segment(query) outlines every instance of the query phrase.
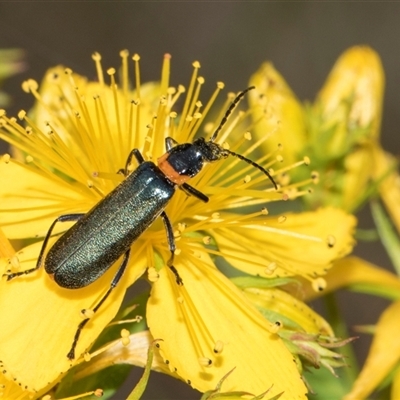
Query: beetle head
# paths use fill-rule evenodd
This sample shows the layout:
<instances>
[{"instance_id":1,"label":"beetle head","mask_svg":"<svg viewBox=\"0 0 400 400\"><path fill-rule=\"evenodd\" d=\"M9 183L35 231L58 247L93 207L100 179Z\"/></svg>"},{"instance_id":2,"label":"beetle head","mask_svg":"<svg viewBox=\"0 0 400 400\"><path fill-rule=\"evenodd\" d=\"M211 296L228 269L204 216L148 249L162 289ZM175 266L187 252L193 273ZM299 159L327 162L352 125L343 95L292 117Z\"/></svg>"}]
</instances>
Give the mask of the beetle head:
<instances>
[{"instance_id":1,"label":"beetle head","mask_svg":"<svg viewBox=\"0 0 400 400\"><path fill-rule=\"evenodd\" d=\"M230 153L224 149L218 144L212 141L207 141L203 138L199 138L193 142L193 146L198 149L198 150L202 155L204 162L212 162L227 158Z\"/></svg>"},{"instance_id":2,"label":"beetle head","mask_svg":"<svg viewBox=\"0 0 400 400\"><path fill-rule=\"evenodd\" d=\"M185 182L199 173L203 167L205 162L211 162L220 160L224 158L228 157L229 153L227 152L219 145L210 141L206 142L204 138L200 138L191 143L179 144L169 150L158 160L158 166L170 180L179 185Z\"/></svg>"}]
</instances>

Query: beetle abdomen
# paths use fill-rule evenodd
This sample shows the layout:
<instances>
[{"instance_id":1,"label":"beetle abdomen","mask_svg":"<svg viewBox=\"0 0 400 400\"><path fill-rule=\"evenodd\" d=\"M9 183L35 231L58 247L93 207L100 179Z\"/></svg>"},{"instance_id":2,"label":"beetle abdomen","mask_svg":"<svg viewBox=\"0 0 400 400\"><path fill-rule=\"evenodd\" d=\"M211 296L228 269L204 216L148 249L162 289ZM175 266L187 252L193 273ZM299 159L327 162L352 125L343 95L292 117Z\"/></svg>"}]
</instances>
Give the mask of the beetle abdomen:
<instances>
[{"instance_id":1,"label":"beetle abdomen","mask_svg":"<svg viewBox=\"0 0 400 400\"><path fill-rule=\"evenodd\" d=\"M136 239L146 230L165 208L175 191L175 187L152 162L144 162L116 188L86 214L54 244L48 253L45 260L45 268L47 273L54 274L54 279L61 287L72 288L79 288L89 285L105 272L115 261L125 253Z\"/></svg>"}]
</instances>

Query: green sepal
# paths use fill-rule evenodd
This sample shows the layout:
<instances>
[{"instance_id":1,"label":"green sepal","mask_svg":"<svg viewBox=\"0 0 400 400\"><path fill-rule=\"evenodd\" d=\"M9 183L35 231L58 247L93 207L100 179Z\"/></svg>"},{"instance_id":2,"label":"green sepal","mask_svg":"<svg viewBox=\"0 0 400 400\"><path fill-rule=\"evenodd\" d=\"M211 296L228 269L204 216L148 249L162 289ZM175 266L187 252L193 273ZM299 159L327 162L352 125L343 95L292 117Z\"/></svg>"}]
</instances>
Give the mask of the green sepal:
<instances>
[{"instance_id":1,"label":"green sepal","mask_svg":"<svg viewBox=\"0 0 400 400\"><path fill-rule=\"evenodd\" d=\"M283 286L289 284L296 284L300 285L296 279L292 278L269 278L271 279L266 278L251 276L241 276L237 277L231 278L231 281L238 287L242 289L251 288L257 288L264 289Z\"/></svg>"}]
</instances>

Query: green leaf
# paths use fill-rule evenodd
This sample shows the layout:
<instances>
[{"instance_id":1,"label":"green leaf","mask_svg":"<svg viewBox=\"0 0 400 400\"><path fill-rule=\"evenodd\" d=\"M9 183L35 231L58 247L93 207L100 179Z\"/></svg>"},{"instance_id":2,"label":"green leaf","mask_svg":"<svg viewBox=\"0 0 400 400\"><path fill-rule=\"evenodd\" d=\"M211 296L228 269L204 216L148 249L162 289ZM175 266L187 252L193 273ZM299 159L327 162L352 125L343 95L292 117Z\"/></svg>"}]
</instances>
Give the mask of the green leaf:
<instances>
[{"instance_id":1,"label":"green leaf","mask_svg":"<svg viewBox=\"0 0 400 400\"><path fill-rule=\"evenodd\" d=\"M381 284L379 282L375 283L356 283L348 285L347 289L351 291L361 293L378 296L384 298L391 300L400 300L400 293L398 289L389 287Z\"/></svg>"},{"instance_id":2,"label":"green leaf","mask_svg":"<svg viewBox=\"0 0 400 400\"><path fill-rule=\"evenodd\" d=\"M390 221L382 207L378 201L371 201L371 207L372 215L381 239L382 243L386 250L389 256L398 275L400 275L400 241Z\"/></svg>"},{"instance_id":3,"label":"green leaf","mask_svg":"<svg viewBox=\"0 0 400 400\"><path fill-rule=\"evenodd\" d=\"M127 400L139 400L146 389L152 365L154 353L154 342L153 345L149 346L148 353L148 357L144 372L141 378L138 383L128 397Z\"/></svg>"},{"instance_id":4,"label":"green leaf","mask_svg":"<svg viewBox=\"0 0 400 400\"><path fill-rule=\"evenodd\" d=\"M103 394L102 399L110 399L121 386L128 376L133 366L124 364L119 364L104 369L94 374L77 381L73 381L73 374L69 373L67 377L61 381L56 393L56 399L64 398L95 390L99 388L103 389ZM84 398L91 400L98 399L95 395Z\"/></svg>"}]
</instances>

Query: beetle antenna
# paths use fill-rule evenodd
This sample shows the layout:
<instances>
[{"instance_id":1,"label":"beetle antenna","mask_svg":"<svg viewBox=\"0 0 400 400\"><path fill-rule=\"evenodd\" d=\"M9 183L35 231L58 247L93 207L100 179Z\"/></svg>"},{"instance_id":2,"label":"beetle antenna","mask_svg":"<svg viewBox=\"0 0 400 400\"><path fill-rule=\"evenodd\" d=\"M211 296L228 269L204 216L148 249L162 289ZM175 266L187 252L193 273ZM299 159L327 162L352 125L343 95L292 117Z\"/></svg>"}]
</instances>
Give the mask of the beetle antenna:
<instances>
[{"instance_id":1,"label":"beetle antenna","mask_svg":"<svg viewBox=\"0 0 400 400\"><path fill-rule=\"evenodd\" d=\"M227 110L219 125L211 137L210 142L214 142L218 135L218 134L226 122L227 122L228 118L237 105L245 94L249 91L255 88L255 86L251 86L239 93L235 98Z\"/></svg>"},{"instance_id":2,"label":"beetle antenna","mask_svg":"<svg viewBox=\"0 0 400 400\"><path fill-rule=\"evenodd\" d=\"M234 152L227 149L224 149L225 152L229 153L229 154L238 158L241 160L246 162L254 167L258 169L262 172L267 176L274 186L277 191L278 189L278 187L275 181L269 172L269 171L253 161L247 158L240 154Z\"/></svg>"}]
</instances>

